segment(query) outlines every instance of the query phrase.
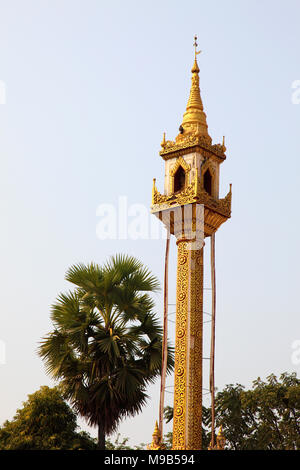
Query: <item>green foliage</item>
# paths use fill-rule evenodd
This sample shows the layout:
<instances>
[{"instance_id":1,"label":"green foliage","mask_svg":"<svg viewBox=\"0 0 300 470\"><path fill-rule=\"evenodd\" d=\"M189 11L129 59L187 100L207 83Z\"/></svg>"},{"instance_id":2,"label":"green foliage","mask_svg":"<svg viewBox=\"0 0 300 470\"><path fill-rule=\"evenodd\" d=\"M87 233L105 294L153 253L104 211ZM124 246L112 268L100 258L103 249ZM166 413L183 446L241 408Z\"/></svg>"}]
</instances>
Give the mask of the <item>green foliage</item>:
<instances>
[{"instance_id":1,"label":"green foliage","mask_svg":"<svg viewBox=\"0 0 300 470\"><path fill-rule=\"evenodd\" d=\"M241 403L241 415L243 420L244 440L239 444L241 449L286 450L291 450L300 449L300 381L295 374L291 374L283 373L278 380L275 375L270 375L265 382L259 378L253 382L253 386L252 390L246 391L240 391L240 395L236 398L236 402ZM235 427L230 427L231 437L230 445L234 448L238 441ZM224 425L224 433L227 429Z\"/></svg>"},{"instance_id":2,"label":"green foliage","mask_svg":"<svg viewBox=\"0 0 300 470\"><path fill-rule=\"evenodd\" d=\"M222 425L226 440L226 448L237 450L300 450L300 381L295 374L284 373L278 378L272 374L264 382L259 378L253 382L252 390L245 391L244 387L239 384L226 386L223 391L217 393L215 403L216 426ZM210 441L211 409L203 407L203 432L202 437L204 450L208 447ZM173 408L165 407L165 419L169 422L173 416Z\"/></svg>"},{"instance_id":3,"label":"green foliage","mask_svg":"<svg viewBox=\"0 0 300 470\"><path fill-rule=\"evenodd\" d=\"M91 450L96 447L94 440L85 432L79 433L75 431L77 427L75 414L62 397L57 388L51 388L44 386L34 393L28 396L28 400L24 403L22 408L17 410L16 414L12 421L6 421L0 429L0 450L73 450L78 449Z\"/></svg>"},{"instance_id":4,"label":"green foliage","mask_svg":"<svg viewBox=\"0 0 300 470\"><path fill-rule=\"evenodd\" d=\"M106 450L131 450L133 449L129 446L127 444L129 440L129 438L121 438L120 434L118 433L116 439L115 437L115 441L113 442L109 439L106 440Z\"/></svg>"},{"instance_id":5,"label":"green foliage","mask_svg":"<svg viewBox=\"0 0 300 470\"><path fill-rule=\"evenodd\" d=\"M169 406L168 406L164 408L164 418L167 424L168 423L173 419L173 407Z\"/></svg>"},{"instance_id":6,"label":"green foliage","mask_svg":"<svg viewBox=\"0 0 300 470\"><path fill-rule=\"evenodd\" d=\"M60 295L52 308L51 317L55 328L42 342L39 352L45 363L47 372L60 381L61 390L77 411L88 420L90 425L98 425L100 448L104 448L103 435L108 435L116 430L121 419L140 412L147 399L146 387L156 379L161 369L162 341L162 329L153 311L154 303L149 294L158 290L158 280L138 261L132 257L120 255L113 258L102 267L95 264L85 265L81 264L71 267L66 275L66 279L75 285L74 291ZM173 351L169 346L168 372L173 368Z\"/></svg>"},{"instance_id":7,"label":"green foliage","mask_svg":"<svg viewBox=\"0 0 300 470\"><path fill-rule=\"evenodd\" d=\"M163 441L165 445L166 449L167 450L171 450L172 448L172 442L173 434L172 432L168 432L168 433L164 435L164 437Z\"/></svg>"}]
</instances>

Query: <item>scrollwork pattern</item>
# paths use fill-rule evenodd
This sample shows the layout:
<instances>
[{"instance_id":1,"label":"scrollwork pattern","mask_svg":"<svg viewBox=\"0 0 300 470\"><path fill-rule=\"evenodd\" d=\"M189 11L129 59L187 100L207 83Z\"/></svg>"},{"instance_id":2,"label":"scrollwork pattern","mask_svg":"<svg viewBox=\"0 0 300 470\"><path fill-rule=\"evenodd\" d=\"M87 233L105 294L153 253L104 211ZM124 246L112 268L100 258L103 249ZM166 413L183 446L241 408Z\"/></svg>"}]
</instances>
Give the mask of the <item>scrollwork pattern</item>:
<instances>
[{"instance_id":1,"label":"scrollwork pattern","mask_svg":"<svg viewBox=\"0 0 300 470\"><path fill-rule=\"evenodd\" d=\"M168 141L164 144L163 148L159 154L164 157L170 153L176 152L180 150L193 147L198 146L206 150L223 159L225 159L225 153L226 149L224 145L220 144L212 144L210 136L200 135L202 136L192 135L183 136L179 135L176 141Z\"/></svg>"},{"instance_id":2,"label":"scrollwork pattern","mask_svg":"<svg viewBox=\"0 0 300 470\"><path fill-rule=\"evenodd\" d=\"M186 408L186 360L187 338L186 334L187 322L188 299L187 295L188 289L188 274L189 268L188 261L187 242L180 242L178 245L178 260L180 260L177 265L177 291L176 314L176 328L175 351L174 408L175 411L173 421L173 449L181 450L185 450L185 430Z\"/></svg>"},{"instance_id":3,"label":"scrollwork pattern","mask_svg":"<svg viewBox=\"0 0 300 470\"><path fill-rule=\"evenodd\" d=\"M187 241L178 241L177 288L176 321L175 361L174 405L173 450L201 449L202 417L202 347L203 313L203 250L189 250Z\"/></svg>"},{"instance_id":4,"label":"scrollwork pattern","mask_svg":"<svg viewBox=\"0 0 300 470\"><path fill-rule=\"evenodd\" d=\"M231 214L231 200L232 196L231 187L229 192L225 198L217 199L210 195L202 188L197 184L195 179L191 184L187 186L184 190L178 193L169 195L162 195L157 189L155 185L154 187L152 195L152 205L165 205L169 207L179 205L183 205L191 203L196 202L203 204L207 207L229 218Z\"/></svg>"}]
</instances>

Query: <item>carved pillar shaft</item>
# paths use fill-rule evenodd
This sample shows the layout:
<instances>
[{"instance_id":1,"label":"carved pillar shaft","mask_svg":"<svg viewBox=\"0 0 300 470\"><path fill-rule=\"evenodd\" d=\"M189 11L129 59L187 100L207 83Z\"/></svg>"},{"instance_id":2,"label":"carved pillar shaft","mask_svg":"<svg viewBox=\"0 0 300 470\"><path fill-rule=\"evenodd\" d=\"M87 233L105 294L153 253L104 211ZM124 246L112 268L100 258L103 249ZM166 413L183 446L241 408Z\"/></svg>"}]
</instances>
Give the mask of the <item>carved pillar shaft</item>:
<instances>
[{"instance_id":1,"label":"carved pillar shaft","mask_svg":"<svg viewBox=\"0 0 300 470\"><path fill-rule=\"evenodd\" d=\"M175 367L174 402L173 443L173 450L184 450L189 449L196 450L201 449L202 433L202 347L203 325L203 249L195 250L190 249L188 240L178 240L177 281L176 320Z\"/></svg>"}]
</instances>

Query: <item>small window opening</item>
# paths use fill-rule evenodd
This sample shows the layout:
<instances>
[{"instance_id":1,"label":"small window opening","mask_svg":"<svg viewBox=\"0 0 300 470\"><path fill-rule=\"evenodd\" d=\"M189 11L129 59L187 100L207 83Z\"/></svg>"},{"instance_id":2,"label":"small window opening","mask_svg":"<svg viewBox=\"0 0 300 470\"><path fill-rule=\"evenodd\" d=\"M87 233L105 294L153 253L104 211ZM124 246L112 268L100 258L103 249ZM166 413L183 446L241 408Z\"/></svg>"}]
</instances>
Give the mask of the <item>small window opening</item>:
<instances>
[{"instance_id":1,"label":"small window opening","mask_svg":"<svg viewBox=\"0 0 300 470\"><path fill-rule=\"evenodd\" d=\"M209 169L207 169L204 175L204 187L205 191L209 194L212 195L212 177L210 172Z\"/></svg>"},{"instance_id":2,"label":"small window opening","mask_svg":"<svg viewBox=\"0 0 300 470\"><path fill-rule=\"evenodd\" d=\"M185 186L185 173L184 169L180 166L176 172L174 178L174 192L177 192L183 190Z\"/></svg>"}]
</instances>

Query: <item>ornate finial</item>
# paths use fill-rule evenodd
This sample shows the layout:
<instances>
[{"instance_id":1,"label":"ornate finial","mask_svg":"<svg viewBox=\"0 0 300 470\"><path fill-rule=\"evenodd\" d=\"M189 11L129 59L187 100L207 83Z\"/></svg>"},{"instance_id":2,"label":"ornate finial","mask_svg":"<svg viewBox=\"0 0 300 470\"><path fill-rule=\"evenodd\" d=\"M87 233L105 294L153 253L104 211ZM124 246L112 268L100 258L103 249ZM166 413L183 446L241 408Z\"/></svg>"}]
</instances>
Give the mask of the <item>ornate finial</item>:
<instances>
[{"instance_id":1,"label":"ornate finial","mask_svg":"<svg viewBox=\"0 0 300 470\"><path fill-rule=\"evenodd\" d=\"M224 437L222 426L221 424L219 430L217 437L217 449L220 450L224 450L226 442L225 435Z\"/></svg>"},{"instance_id":2,"label":"ornate finial","mask_svg":"<svg viewBox=\"0 0 300 470\"><path fill-rule=\"evenodd\" d=\"M225 140L225 136L223 136L222 147L223 151L225 152L226 151Z\"/></svg>"},{"instance_id":3,"label":"ornate finial","mask_svg":"<svg viewBox=\"0 0 300 470\"><path fill-rule=\"evenodd\" d=\"M192 73L196 73L198 74L200 70L199 69L197 62L197 55L201 53L201 50L197 51L198 44L197 41L197 37L195 34L194 41L194 45L193 43L195 50L195 55L194 64L191 71Z\"/></svg>"},{"instance_id":4,"label":"ornate finial","mask_svg":"<svg viewBox=\"0 0 300 470\"><path fill-rule=\"evenodd\" d=\"M208 447L208 450L223 450L225 449L226 439L223 433L222 425L220 425L219 431L217 435L216 440L217 441L215 445L212 445L212 440L210 443Z\"/></svg>"},{"instance_id":5,"label":"ornate finial","mask_svg":"<svg viewBox=\"0 0 300 470\"><path fill-rule=\"evenodd\" d=\"M157 420L156 420L155 424L155 428L152 436L154 437L155 436L159 436L160 438L160 433Z\"/></svg>"},{"instance_id":6,"label":"ornate finial","mask_svg":"<svg viewBox=\"0 0 300 470\"><path fill-rule=\"evenodd\" d=\"M195 50L195 61L197 56L197 55L201 53L202 52L201 50L197 51L198 44L197 41L197 35L195 35L194 38L194 45L193 43Z\"/></svg>"},{"instance_id":7,"label":"ornate finial","mask_svg":"<svg viewBox=\"0 0 300 470\"><path fill-rule=\"evenodd\" d=\"M198 45L197 41L197 37L195 34L194 41L195 54L194 63L191 71L192 73L192 83L189 97L185 113L184 114L181 127L182 129L176 139L177 142L194 137L198 138L204 136L211 141L211 140L208 134L206 118L204 111L200 93L199 80L199 68L197 62L197 55L200 54L201 50L197 50Z\"/></svg>"},{"instance_id":8,"label":"ornate finial","mask_svg":"<svg viewBox=\"0 0 300 470\"><path fill-rule=\"evenodd\" d=\"M151 444L147 446L148 450L161 450L165 449L165 447L163 443L162 443L160 430L159 429L157 419L155 423L155 428L153 433L152 436L152 440Z\"/></svg>"},{"instance_id":9,"label":"ornate finial","mask_svg":"<svg viewBox=\"0 0 300 470\"><path fill-rule=\"evenodd\" d=\"M152 196L152 205L156 204L155 203L155 197L157 192L156 185L156 178L153 178Z\"/></svg>"},{"instance_id":10,"label":"ornate finial","mask_svg":"<svg viewBox=\"0 0 300 470\"><path fill-rule=\"evenodd\" d=\"M166 144L166 140L165 136L166 138L166 134L164 131L163 135L163 139L161 143L161 146L164 150L164 148Z\"/></svg>"}]
</instances>

